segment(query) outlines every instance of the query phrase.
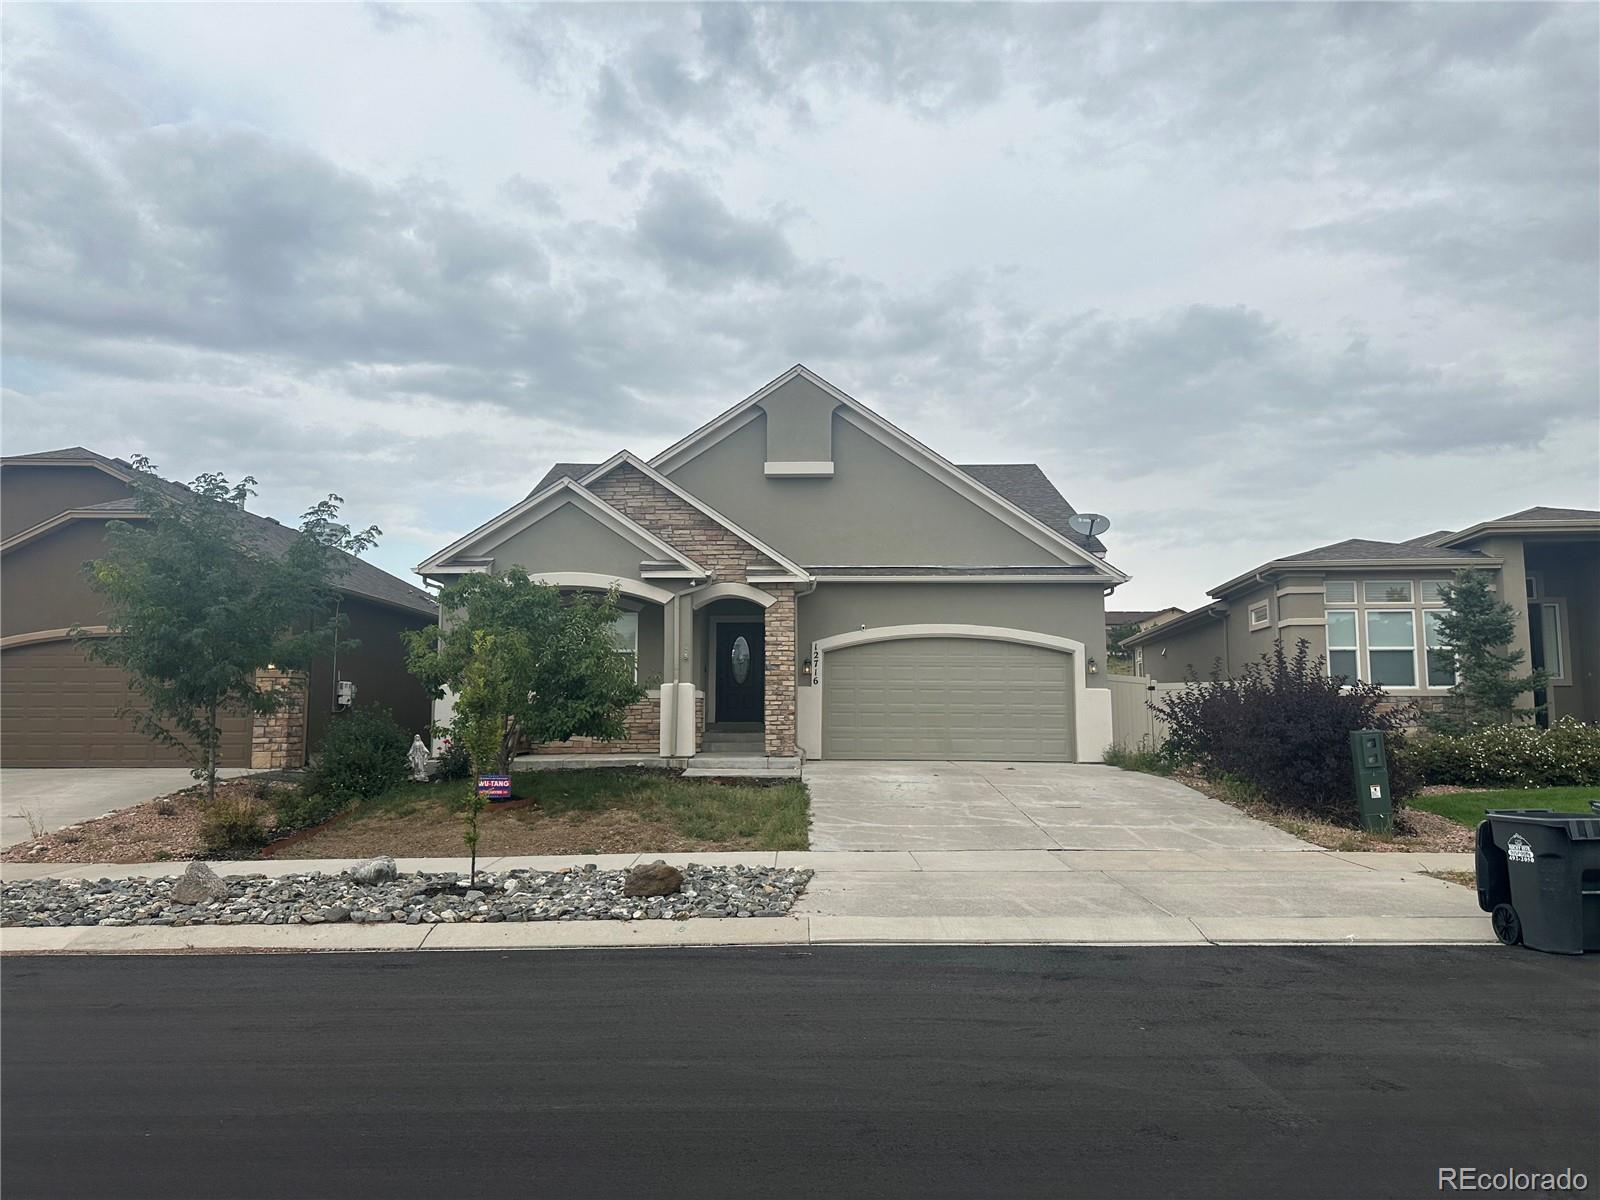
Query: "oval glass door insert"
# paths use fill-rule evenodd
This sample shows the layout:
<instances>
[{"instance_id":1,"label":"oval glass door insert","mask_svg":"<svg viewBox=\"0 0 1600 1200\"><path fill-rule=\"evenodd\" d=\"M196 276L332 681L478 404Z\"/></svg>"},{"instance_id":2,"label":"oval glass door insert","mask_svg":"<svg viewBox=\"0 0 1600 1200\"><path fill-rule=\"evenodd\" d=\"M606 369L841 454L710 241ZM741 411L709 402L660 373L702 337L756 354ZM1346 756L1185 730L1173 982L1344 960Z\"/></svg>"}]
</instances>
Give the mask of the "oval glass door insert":
<instances>
[{"instance_id":1,"label":"oval glass door insert","mask_svg":"<svg viewBox=\"0 0 1600 1200\"><path fill-rule=\"evenodd\" d=\"M744 636L738 636L733 643L730 654L731 660L731 669L734 681L738 684L744 684L749 676L750 660L750 650L748 642Z\"/></svg>"}]
</instances>

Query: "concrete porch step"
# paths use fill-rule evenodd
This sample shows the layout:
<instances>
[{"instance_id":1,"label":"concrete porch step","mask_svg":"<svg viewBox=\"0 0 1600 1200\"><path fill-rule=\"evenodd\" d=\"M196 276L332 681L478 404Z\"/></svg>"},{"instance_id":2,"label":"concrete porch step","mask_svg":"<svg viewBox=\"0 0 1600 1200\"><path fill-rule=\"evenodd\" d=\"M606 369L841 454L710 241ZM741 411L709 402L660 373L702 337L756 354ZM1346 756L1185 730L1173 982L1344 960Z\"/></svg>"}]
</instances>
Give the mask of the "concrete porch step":
<instances>
[{"instance_id":1,"label":"concrete porch step","mask_svg":"<svg viewBox=\"0 0 1600 1200\"><path fill-rule=\"evenodd\" d=\"M706 769L690 767L682 771L682 778L755 779L784 780L798 780L802 778L800 769L796 767L781 768L719 769Z\"/></svg>"},{"instance_id":2,"label":"concrete porch step","mask_svg":"<svg viewBox=\"0 0 1600 1200\"><path fill-rule=\"evenodd\" d=\"M683 773L685 777L694 778L716 777L729 778L800 778L802 759L798 756L773 757L756 754L712 754L702 753L689 760Z\"/></svg>"},{"instance_id":3,"label":"concrete porch step","mask_svg":"<svg viewBox=\"0 0 1600 1200\"><path fill-rule=\"evenodd\" d=\"M748 740L722 739L708 739L703 742L702 753L734 755L760 756L764 754L764 743L759 737Z\"/></svg>"}]
</instances>

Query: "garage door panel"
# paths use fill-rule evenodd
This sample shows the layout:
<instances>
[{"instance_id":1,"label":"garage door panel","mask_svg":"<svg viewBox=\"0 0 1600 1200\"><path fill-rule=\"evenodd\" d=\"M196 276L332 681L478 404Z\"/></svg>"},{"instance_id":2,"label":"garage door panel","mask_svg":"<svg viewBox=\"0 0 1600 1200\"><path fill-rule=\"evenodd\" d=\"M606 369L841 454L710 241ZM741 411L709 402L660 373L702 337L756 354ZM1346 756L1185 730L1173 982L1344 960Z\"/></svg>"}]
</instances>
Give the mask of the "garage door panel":
<instances>
[{"instance_id":1,"label":"garage door panel","mask_svg":"<svg viewBox=\"0 0 1600 1200\"><path fill-rule=\"evenodd\" d=\"M6 649L0 657L0 764L17 767L134 766L181 766L187 761L180 752L157 743L138 731L131 719L117 716L118 708L136 701L119 669L87 659L82 648L72 642L51 642ZM223 718L222 765L248 766L250 750L250 723L247 717L228 715Z\"/></svg>"},{"instance_id":2,"label":"garage door panel","mask_svg":"<svg viewBox=\"0 0 1600 1200\"><path fill-rule=\"evenodd\" d=\"M978 639L922 638L871 643L827 652L823 683L823 755L832 758L942 758L980 760L1072 760L1072 658L1064 652L1016 643Z\"/></svg>"}]
</instances>

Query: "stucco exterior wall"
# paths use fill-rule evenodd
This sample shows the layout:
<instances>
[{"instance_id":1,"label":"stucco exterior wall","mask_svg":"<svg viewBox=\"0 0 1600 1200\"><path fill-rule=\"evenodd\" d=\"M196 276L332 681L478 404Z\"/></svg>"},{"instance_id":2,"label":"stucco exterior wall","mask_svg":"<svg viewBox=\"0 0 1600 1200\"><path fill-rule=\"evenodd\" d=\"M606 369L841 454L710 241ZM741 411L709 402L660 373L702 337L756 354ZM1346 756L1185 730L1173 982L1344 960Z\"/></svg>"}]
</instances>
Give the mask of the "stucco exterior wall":
<instances>
[{"instance_id":1,"label":"stucco exterior wall","mask_svg":"<svg viewBox=\"0 0 1600 1200\"><path fill-rule=\"evenodd\" d=\"M574 570L630 578L638 578L641 561L651 555L574 505L568 504L551 512L534 524L502 540L497 540L498 534L486 538L467 552L465 556L492 555L497 574L518 565L532 572Z\"/></svg>"},{"instance_id":2,"label":"stucco exterior wall","mask_svg":"<svg viewBox=\"0 0 1600 1200\"><path fill-rule=\"evenodd\" d=\"M832 414L838 402L806 379L795 377L766 398L760 405L765 414L766 460L773 462L829 462L832 457Z\"/></svg>"},{"instance_id":3,"label":"stucco exterior wall","mask_svg":"<svg viewBox=\"0 0 1600 1200\"><path fill-rule=\"evenodd\" d=\"M831 478L769 478L763 473L767 444L764 414L672 472L671 478L735 522L803 565L1030 565L1060 563L1050 553L834 414L832 418L832 449L835 473Z\"/></svg>"},{"instance_id":4,"label":"stucco exterior wall","mask_svg":"<svg viewBox=\"0 0 1600 1200\"><path fill-rule=\"evenodd\" d=\"M402 630L430 627L435 619L349 596L342 599L340 607L348 622L343 636L361 643L356 648L343 651L337 659L338 677L356 684L356 707L385 709L408 734L422 733L426 739L433 704L424 686L406 667L406 654L401 637ZM316 753L332 721L338 718L333 706L335 666L331 656L321 656L311 664L307 694L306 737L310 753Z\"/></svg>"},{"instance_id":5,"label":"stucco exterior wall","mask_svg":"<svg viewBox=\"0 0 1600 1200\"><path fill-rule=\"evenodd\" d=\"M797 655L802 659L809 656L812 643L826 636L882 626L933 623L986 625L1022 629L1082 641L1086 658L1093 658L1103 674L1106 661L1103 592L1097 584L822 583L812 593L799 597ZM1105 687L1102 674L1087 677L1088 687Z\"/></svg>"},{"instance_id":6,"label":"stucco exterior wall","mask_svg":"<svg viewBox=\"0 0 1600 1200\"><path fill-rule=\"evenodd\" d=\"M1163 625L1157 638L1137 646L1143 674L1161 682L1175 683L1184 681L1190 666L1201 679L1208 676L1215 661L1226 654L1225 619L1220 616L1200 619L1196 624L1174 629Z\"/></svg>"}]
</instances>

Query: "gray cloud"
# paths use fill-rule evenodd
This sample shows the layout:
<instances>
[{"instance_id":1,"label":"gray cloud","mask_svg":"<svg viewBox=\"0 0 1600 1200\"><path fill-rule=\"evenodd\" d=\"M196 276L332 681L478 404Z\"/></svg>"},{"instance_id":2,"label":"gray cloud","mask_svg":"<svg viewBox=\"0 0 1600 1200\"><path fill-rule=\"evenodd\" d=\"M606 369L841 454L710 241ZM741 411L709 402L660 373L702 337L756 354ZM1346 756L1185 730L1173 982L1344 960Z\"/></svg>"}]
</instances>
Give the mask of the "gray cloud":
<instances>
[{"instance_id":1,"label":"gray cloud","mask_svg":"<svg viewBox=\"0 0 1600 1200\"><path fill-rule=\"evenodd\" d=\"M1481 495L1446 472L1462 463L1570 461L1580 490L1596 471L1562 449L1593 439L1597 394L1597 10L1578 6L1485 6L682 6L432 9L374 7L354 17L373 52L316 95L310 127L260 100L292 85L255 74L247 86L151 58L99 9L33 10L8 23L4 103L4 322L7 447L76 442L91 418L114 454L143 449L178 474L218 466L259 475L294 504L332 480L358 515L419 542L478 523L552 460L657 448L801 359L947 453L1044 461L1076 503L1116 510L1128 545L1193 542L1193 513L1232 539L1310 544L1323 539L1327 482L1389 463L1392 477L1431 485L1374 484L1339 501L1340 537L1372 532L1441 496L1470 509ZM380 57L422 48L462 98L428 98L441 129L383 108ZM287 9L271 18L314 25L330 13ZM434 546L395 547L402 568Z\"/></svg>"},{"instance_id":2,"label":"gray cloud","mask_svg":"<svg viewBox=\"0 0 1600 1200\"><path fill-rule=\"evenodd\" d=\"M796 269L795 257L777 223L736 216L709 187L684 172L657 171L636 220L636 235L641 249L673 275L700 288L746 279L778 281Z\"/></svg>"}]
</instances>

